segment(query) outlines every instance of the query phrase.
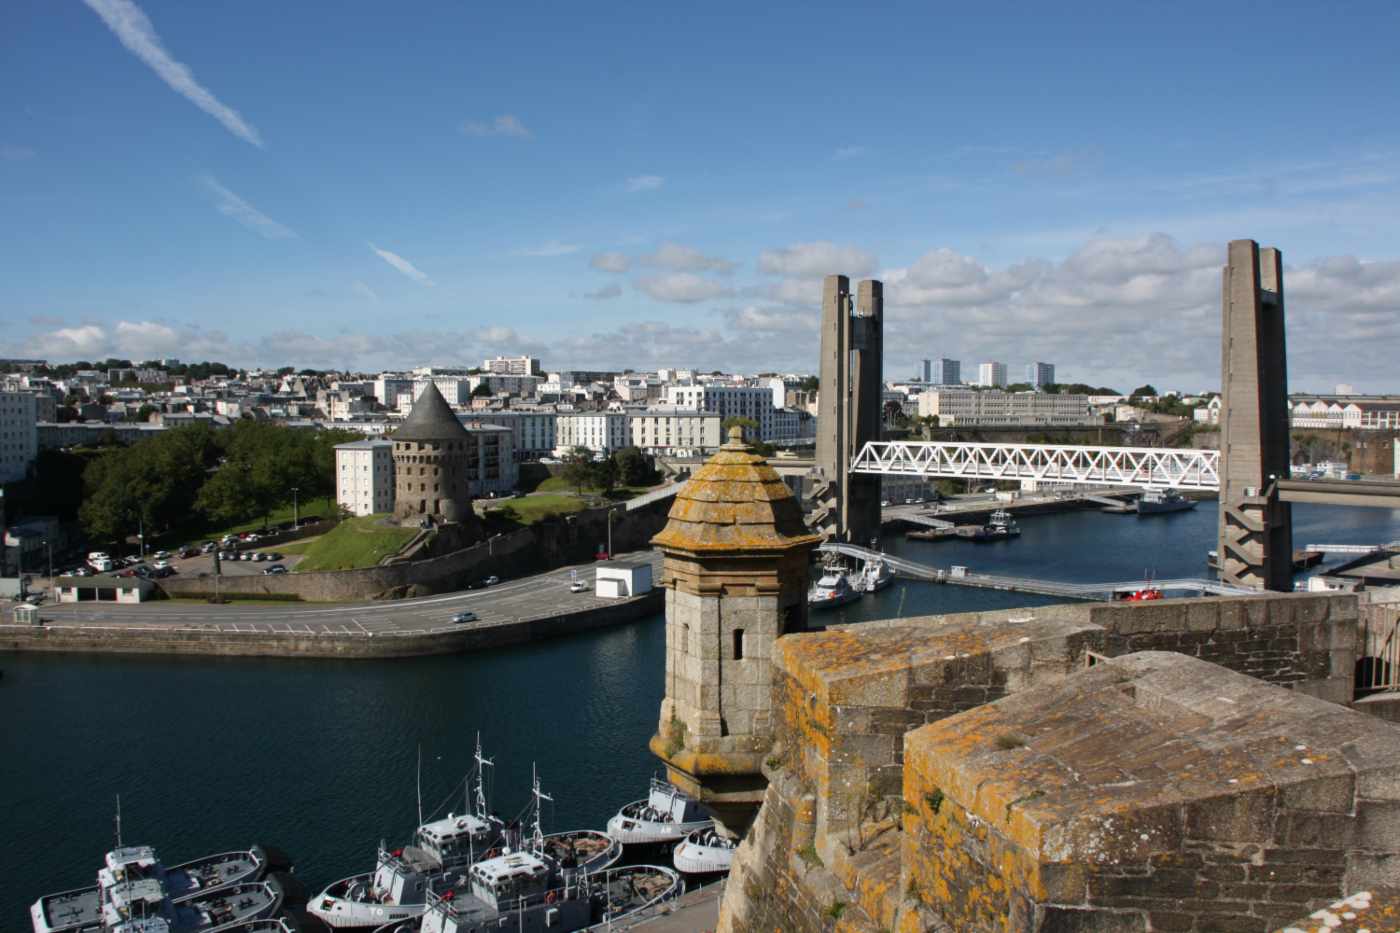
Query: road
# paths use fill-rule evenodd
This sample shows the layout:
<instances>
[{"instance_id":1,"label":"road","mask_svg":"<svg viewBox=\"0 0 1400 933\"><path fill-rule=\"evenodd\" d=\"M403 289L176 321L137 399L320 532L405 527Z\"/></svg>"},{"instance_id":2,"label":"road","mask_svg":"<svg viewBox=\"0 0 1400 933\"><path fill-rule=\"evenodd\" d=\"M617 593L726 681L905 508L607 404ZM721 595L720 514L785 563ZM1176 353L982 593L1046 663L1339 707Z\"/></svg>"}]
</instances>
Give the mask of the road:
<instances>
[{"instance_id":1,"label":"road","mask_svg":"<svg viewBox=\"0 0 1400 933\"><path fill-rule=\"evenodd\" d=\"M413 599L329 605L311 603L220 605L181 601L157 601L134 605L86 602L42 605L40 616L49 628L129 626L142 629L160 625L225 632L366 635L396 635L468 630L529 618L537 618L617 603L593 596L593 563L563 568L487 588ZM653 580L659 577L661 557L657 550L617 555L618 559L649 558L653 563ZM450 617L463 609L477 613L478 621L454 625ZM586 593L569 593L573 571L590 586Z\"/></svg>"}]
</instances>

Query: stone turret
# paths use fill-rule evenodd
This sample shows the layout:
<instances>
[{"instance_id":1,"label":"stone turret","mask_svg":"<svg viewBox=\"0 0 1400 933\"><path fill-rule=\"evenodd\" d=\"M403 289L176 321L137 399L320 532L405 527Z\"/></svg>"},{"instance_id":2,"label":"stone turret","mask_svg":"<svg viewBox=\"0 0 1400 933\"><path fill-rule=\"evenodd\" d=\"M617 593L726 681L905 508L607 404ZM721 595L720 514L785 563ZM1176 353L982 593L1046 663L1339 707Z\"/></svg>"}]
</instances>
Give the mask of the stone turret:
<instances>
[{"instance_id":1,"label":"stone turret","mask_svg":"<svg viewBox=\"0 0 1400 933\"><path fill-rule=\"evenodd\" d=\"M741 428L734 427L723 446L678 493L666 526L652 541L665 555L660 584L666 587L667 652L665 693L657 733L649 746L666 764L671 781L701 799L730 830L743 830L757 810L766 783L760 768L772 741L771 696L773 642L781 635L806 629L810 554L821 538L806 529L798 501L772 467L743 442Z\"/></svg>"},{"instance_id":2,"label":"stone turret","mask_svg":"<svg viewBox=\"0 0 1400 933\"><path fill-rule=\"evenodd\" d=\"M433 383L429 382L415 403L409 415L392 436L396 493L394 514L400 521L420 521L425 518L448 523L475 523L469 487L470 471L475 450L467 432Z\"/></svg>"}]
</instances>

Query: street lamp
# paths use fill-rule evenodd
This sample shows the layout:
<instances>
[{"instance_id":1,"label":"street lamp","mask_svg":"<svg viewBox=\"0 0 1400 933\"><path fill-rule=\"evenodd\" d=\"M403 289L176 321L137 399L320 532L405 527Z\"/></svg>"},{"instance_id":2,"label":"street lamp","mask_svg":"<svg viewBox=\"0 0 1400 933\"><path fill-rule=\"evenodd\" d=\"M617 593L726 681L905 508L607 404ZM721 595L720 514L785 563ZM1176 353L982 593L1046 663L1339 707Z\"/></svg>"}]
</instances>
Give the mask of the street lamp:
<instances>
[{"instance_id":1,"label":"street lamp","mask_svg":"<svg viewBox=\"0 0 1400 933\"><path fill-rule=\"evenodd\" d=\"M298 500L297 497L299 487L293 486L291 489L294 501L294 513L293 530L296 530L299 526Z\"/></svg>"},{"instance_id":2,"label":"street lamp","mask_svg":"<svg viewBox=\"0 0 1400 933\"><path fill-rule=\"evenodd\" d=\"M138 533L140 556L144 561L145 555L144 519L142 515L138 515Z\"/></svg>"},{"instance_id":3,"label":"street lamp","mask_svg":"<svg viewBox=\"0 0 1400 933\"><path fill-rule=\"evenodd\" d=\"M53 567L51 543L46 538L42 542L46 549L48 565L48 575L50 590L53 586Z\"/></svg>"}]
</instances>

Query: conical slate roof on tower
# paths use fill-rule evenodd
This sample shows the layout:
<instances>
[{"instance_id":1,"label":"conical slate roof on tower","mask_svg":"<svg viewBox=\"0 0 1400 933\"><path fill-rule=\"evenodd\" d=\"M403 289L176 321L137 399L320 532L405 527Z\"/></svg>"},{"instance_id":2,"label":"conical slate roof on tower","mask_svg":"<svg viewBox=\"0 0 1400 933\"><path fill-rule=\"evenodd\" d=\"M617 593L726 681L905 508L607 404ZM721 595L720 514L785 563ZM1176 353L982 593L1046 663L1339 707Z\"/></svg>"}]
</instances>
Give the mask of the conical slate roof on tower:
<instances>
[{"instance_id":1,"label":"conical slate roof on tower","mask_svg":"<svg viewBox=\"0 0 1400 933\"><path fill-rule=\"evenodd\" d=\"M458 419L433 382L429 381L426 387L415 402L409 415L392 435L394 441L428 441L456 439L468 433Z\"/></svg>"}]
</instances>

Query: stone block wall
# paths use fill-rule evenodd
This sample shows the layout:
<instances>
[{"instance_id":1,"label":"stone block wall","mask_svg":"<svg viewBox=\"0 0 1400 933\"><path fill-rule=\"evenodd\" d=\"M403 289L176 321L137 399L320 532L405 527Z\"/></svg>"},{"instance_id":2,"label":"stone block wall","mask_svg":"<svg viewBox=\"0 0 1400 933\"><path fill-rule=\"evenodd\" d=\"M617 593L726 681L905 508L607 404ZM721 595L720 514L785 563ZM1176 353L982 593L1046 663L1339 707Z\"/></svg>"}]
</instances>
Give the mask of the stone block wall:
<instances>
[{"instance_id":1,"label":"stone block wall","mask_svg":"<svg viewBox=\"0 0 1400 933\"><path fill-rule=\"evenodd\" d=\"M1107 662L1053 687L1041 688L933 724L907 736L902 887L927 910L959 930L1089 931L1213 930L1264 933L1352 892L1400 884L1400 730L1339 706L1270 687L1181 655L1153 652Z\"/></svg>"}]
</instances>

